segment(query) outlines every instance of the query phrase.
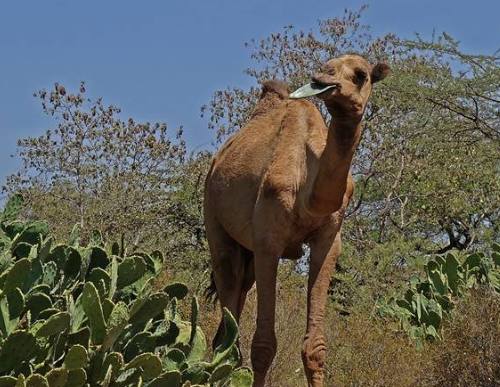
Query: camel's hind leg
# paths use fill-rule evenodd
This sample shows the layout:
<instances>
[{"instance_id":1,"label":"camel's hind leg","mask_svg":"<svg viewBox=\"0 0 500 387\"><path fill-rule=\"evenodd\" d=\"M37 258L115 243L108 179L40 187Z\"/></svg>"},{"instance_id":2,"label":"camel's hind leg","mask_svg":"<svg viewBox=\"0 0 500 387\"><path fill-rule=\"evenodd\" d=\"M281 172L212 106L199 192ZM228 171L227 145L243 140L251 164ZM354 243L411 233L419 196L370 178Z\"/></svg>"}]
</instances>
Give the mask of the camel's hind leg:
<instances>
[{"instance_id":1,"label":"camel's hind leg","mask_svg":"<svg viewBox=\"0 0 500 387\"><path fill-rule=\"evenodd\" d=\"M213 279L215 283L216 292L222 307L226 307L233 315L238 322L242 312L248 290L252 287L255 281L253 265L253 254L242 246L229 236L223 228L216 222L211 222L211 224L207 224L207 235L211 256L213 275ZM222 320L213 342L214 349L219 344L224 332L224 325Z\"/></svg>"}]
</instances>

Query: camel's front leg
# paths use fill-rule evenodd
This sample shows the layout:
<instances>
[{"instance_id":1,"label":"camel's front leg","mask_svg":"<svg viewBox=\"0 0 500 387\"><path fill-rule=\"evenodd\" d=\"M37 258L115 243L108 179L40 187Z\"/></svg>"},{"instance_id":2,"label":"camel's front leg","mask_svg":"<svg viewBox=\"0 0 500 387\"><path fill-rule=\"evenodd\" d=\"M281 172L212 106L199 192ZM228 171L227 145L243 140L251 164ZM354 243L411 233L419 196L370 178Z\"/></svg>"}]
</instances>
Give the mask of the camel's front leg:
<instances>
[{"instance_id":1,"label":"camel's front leg","mask_svg":"<svg viewBox=\"0 0 500 387\"><path fill-rule=\"evenodd\" d=\"M302 357L309 387L322 387L324 380L324 366L326 351L326 347L324 335L324 325L325 309L329 284L336 260L340 253L341 247L340 231L338 232L332 225L331 229L322 230L310 243L311 251L310 266L308 286L308 305L307 328L302 351Z\"/></svg>"}]
</instances>

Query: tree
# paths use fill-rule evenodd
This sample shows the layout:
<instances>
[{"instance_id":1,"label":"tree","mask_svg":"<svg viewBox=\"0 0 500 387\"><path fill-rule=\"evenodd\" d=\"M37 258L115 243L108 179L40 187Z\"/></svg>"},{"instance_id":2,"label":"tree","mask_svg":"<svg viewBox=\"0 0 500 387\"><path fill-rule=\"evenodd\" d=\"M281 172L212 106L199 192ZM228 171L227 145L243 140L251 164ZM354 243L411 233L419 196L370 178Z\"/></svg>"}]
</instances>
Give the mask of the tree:
<instances>
[{"instance_id":1,"label":"tree","mask_svg":"<svg viewBox=\"0 0 500 387\"><path fill-rule=\"evenodd\" d=\"M3 189L9 193L21 193L31 217L46 219L57 236L67 235L76 222L81 229L84 237L96 228L109 238L123 237L129 243L138 244L147 239L168 233L171 204L169 199L175 192L186 150L180 127L171 139L164 123L137 123L132 118L125 122L118 117L120 109L111 105L106 107L101 98L94 101L86 96L85 84L81 83L78 93L68 93L63 85L56 84L51 91L41 90L34 95L41 100L43 111L57 121L56 129L49 130L42 136L18 140L18 155L22 161L22 168L18 173L9 177Z\"/></svg>"},{"instance_id":2,"label":"tree","mask_svg":"<svg viewBox=\"0 0 500 387\"><path fill-rule=\"evenodd\" d=\"M498 227L500 194L499 164L500 146L499 106L500 98L500 57L465 53L460 50L458 42L445 33L428 41L418 36L412 40L402 40L391 34L380 37L373 37L368 26L361 23L365 6L357 11L345 11L344 16L320 21L316 32L298 31L290 26L261 40L248 43L255 65L245 71L259 83L268 78L283 78L294 88L308 82L310 76L325 60L354 50L372 61L383 60L389 62L393 70L391 77L375 88L371 102L366 111L364 135L352 169L357 184L356 195L348 212L347 237L359 248L397 238L415 238L430 242L434 250L445 251L451 248L465 249L481 241L500 238ZM259 86L247 90L232 88L216 91L208 105L201 112L209 117L209 127L216 130L217 141L221 142L245 123L259 94Z\"/></svg>"}]
</instances>

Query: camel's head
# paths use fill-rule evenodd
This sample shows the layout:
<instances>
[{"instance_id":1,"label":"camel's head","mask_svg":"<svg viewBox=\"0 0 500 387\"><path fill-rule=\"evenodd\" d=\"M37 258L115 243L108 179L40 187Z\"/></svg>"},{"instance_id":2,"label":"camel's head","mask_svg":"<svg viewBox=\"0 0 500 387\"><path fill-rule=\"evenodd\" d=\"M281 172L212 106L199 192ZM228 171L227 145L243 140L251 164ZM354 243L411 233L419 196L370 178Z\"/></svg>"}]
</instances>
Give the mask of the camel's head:
<instances>
[{"instance_id":1,"label":"camel's head","mask_svg":"<svg viewBox=\"0 0 500 387\"><path fill-rule=\"evenodd\" d=\"M389 66L383 63L372 65L359 55L346 55L327 61L322 67L320 71L313 75L311 84L305 86L290 95L291 98L300 98L312 95L316 95L324 101L329 111L335 116L342 116L355 118L362 116L371 92L373 83L377 82L385 78L390 71Z\"/></svg>"}]
</instances>

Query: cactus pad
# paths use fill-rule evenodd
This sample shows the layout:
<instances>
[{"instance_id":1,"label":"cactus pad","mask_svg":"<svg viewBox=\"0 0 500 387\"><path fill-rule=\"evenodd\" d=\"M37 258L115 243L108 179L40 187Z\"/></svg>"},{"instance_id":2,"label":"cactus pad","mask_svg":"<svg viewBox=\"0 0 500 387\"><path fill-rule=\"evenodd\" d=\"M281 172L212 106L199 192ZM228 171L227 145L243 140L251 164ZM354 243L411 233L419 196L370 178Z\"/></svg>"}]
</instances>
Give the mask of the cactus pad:
<instances>
[{"instance_id":1,"label":"cactus pad","mask_svg":"<svg viewBox=\"0 0 500 387\"><path fill-rule=\"evenodd\" d=\"M141 257L136 256L125 258L118 266L118 270L117 287L122 288L132 284L141 278L145 274L146 270L146 265L144 261Z\"/></svg>"},{"instance_id":2,"label":"cactus pad","mask_svg":"<svg viewBox=\"0 0 500 387\"><path fill-rule=\"evenodd\" d=\"M128 363L125 369L138 368L143 368L143 379L146 381L153 379L160 375L162 371L162 363L159 357L152 353L144 353L135 357L132 361Z\"/></svg>"},{"instance_id":3,"label":"cactus pad","mask_svg":"<svg viewBox=\"0 0 500 387\"><path fill-rule=\"evenodd\" d=\"M51 316L40 328L37 332L36 337L48 337L59 334L69 329L70 323L70 317L69 313L65 312L60 312Z\"/></svg>"},{"instance_id":4,"label":"cactus pad","mask_svg":"<svg viewBox=\"0 0 500 387\"><path fill-rule=\"evenodd\" d=\"M174 283L170 284L164 288L164 292L168 294L171 298L176 298L179 300L183 299L188 293L188 289L186 285L182 283L176 282L178 283Z\"/></svg>"},{"instance_id":5,"label":"cactus pad","mask_svg":"<svg viewBox=\"0 0 500 387\"><path fill-rule=\"evenodd\" d=\"M103 342L106 332L106 326L99 295L96 288L91 282L86 282L82 295L82 305L89 321L92 340L95 344L100 344Z\"/></svg>"},{"instance_id":6,"label":"cactus pad","mask_svg":"<svg viewBox=\"0 0 500 387\"><path fill-rule=\"evenodd\" d=\"M46 375L46 377L48 381L50 387L64 387L66 384L68 380L69 371L67 369L61 368L56 368L49 371Z\"/></svg>"},{"instance_id":7,"label":"cactus pad","mask_svg":"<svg viewBox=\"0 0 500 387\"><path fill-rule=\"evenodd\" d=\"M49 387L49 384L47 379L43 376L39 374L32 374L26 379L25 383L26 387Z\"/></svg>"},{"instance_id":8,"label":"cactus pad","mask_svg":"<svg viewBox=\"0 0 500 387\"><path fill-rule=\"evenodd\" d=\"M5 340L0 351L0 372L8 372L13 370L23 362L29 360L34 356L36 349L36 339L32 334L24 331L18 331L9 335Z\"/></svg>"},{"instance_id":9,"label":"cactus pad","mask_svg":"<svg viewBox=\"0 0 500 387\"><path fill-rule=\"evenodd\" d=\"M88 354L86 348L81 345L73 345L68 351L64 360L64 367L68 369L68 370L72 370L80 368L85 368L88 363Z\"/></svg>"}]
</instances>

